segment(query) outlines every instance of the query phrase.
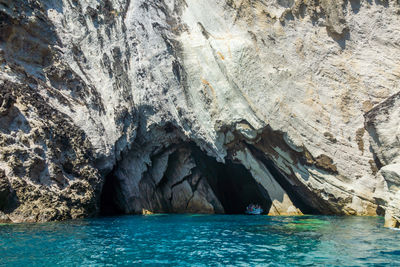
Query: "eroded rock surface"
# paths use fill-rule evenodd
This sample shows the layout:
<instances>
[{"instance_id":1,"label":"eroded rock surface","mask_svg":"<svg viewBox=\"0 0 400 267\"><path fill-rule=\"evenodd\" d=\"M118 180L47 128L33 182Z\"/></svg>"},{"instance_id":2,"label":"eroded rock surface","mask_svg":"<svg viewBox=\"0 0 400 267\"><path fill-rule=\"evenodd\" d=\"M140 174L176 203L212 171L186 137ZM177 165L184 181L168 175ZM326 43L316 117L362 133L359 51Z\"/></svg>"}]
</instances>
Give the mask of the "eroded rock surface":
<instances>
[{"instance_id":1,"label":"eroded rock surface","mask_svg":"<svg viewBox=\"0 0 400 267\"><path fill-rule=\"evenodd\" d=\"M101 191L111 194L106 200L124 213L159 212L234 213L245 207L247 201L258 201L271 214L299 214L313 212L328 214L373 215L386 213L387 225L397 227L400 221L399 168L399 143L400 33L399 1L234 0L222 1L172 0L155 1L135 0L82 0L44 1L0 0L0 171L0 220L13 222L58 220L97 215L101 209ZM103 183L112 189L104 191Z\"/></svg>"},{"instance_id":2,"label":"eroded rock surface","mask_svg":"<svg viewBox=\"0 0 400 267\"><path fill-rule=\"evenodd\" d=\"M400 146L400 93L396 93L367 113L365 117L366 121L366 128L370 136L372 151L374 155L374 160L379 167L376 178L379 182L376 190L377 200L386 206L385 225L392 227L400 227L400 219L398 211L400 200L400 154L398 149Z\"/></svg>"}]
</instances>

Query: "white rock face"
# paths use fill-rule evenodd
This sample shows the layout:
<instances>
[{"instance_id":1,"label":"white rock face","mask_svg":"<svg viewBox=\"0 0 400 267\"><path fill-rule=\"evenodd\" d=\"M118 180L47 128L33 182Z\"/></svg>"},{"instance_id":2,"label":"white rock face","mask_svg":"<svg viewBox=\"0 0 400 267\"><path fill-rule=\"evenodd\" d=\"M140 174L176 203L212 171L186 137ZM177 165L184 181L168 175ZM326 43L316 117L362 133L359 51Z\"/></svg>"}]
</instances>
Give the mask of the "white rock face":
<instances>
[{"instance_id":1,"label":"white rock face","mask_svg":"<svg viewBox=\"0 0 400 267\"><path fill-rule=\"evenodd\" d=\"M370 134L372 149L374 153L375 159L381 167L377 175L378 184L376 192L376 199L383 202L387 205L385 217L385 225L389 227L400 227L399 209L400 197L400 155L398 149L400 142L399 114L400 110L400 95L397 93L375 107L366 114L366 128Z\"/></svg>"},{"instance_id":2,"label":"white rock face","mask_svg":"<svg viewBox=\"0 0 400 267\"><path fill-rule=\"evenodd\" d=\"M4 170L4 190L0 192L0 210L12 221L65 219L92 215L99 211L101 188L107 175L113 179L113 202L126 213L138 213L142 210L178 212L224 212L224 191L214 182L219 176L207 172L206 165L215 173L230 173L223 165L232 161L249 172L272 207L271 214L301 214L310 210L326 213L360 215L381 215L386 211L386 217L395 222L400 218L399 159L400 65L400 6L398 1L349 1L213 0L207 1L185 0L146 1L142 0L112 0L22 1L0 0L1 31L0 36L0 79L2 105L0 112L1 148L0 169ZM53 135L53 129L63 129ZM27 197L26 191L36 192ZM62 136L58 142L53 136Z\"/></svg>"}]
</instances>

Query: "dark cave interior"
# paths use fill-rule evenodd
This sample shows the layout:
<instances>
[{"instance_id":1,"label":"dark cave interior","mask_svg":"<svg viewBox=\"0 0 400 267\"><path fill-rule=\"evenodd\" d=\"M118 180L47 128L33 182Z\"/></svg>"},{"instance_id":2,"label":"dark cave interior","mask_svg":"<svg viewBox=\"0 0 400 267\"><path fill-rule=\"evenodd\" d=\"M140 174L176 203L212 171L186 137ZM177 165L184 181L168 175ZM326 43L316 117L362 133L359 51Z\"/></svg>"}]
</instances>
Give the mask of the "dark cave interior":
<instances>
[{"instance_id":1,"label":"dark cave interior","mask_svg":"<svg viewBox=\"0 0 400 267\"><path fill-rule=\"evenodd\" d=\"M228 160L224 163L217 162L214 158L208 156L196 147L192 147L193 153L197 166L206 178L212 189L224 208L226 214L243 214L247 206L252 203L261 205L261 206L266 212L270 209L272 202L264 188L253 178L251 173L242 165L231 160Z\"/></svg>"},{"instance_id":2,"label":"dark cave interior","mask_svg":"<svg viewBox=\"0 0 400 267\"><path fill-rule=\"evenodd\" d=\"M123 210L118 206L117 201L117 193L118 183L113 171L106 176L104 185L103 186L100 198L100 210L99 215L102 216L114 216L124 214Z\"/></svg>"}]
</instances>

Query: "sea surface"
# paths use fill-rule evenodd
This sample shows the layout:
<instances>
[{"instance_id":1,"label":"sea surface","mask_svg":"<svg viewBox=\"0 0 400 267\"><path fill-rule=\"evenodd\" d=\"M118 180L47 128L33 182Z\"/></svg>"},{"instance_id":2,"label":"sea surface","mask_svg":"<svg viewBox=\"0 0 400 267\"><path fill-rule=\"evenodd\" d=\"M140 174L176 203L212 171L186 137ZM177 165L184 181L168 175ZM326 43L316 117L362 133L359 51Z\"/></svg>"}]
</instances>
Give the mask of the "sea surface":
<instances>
[{"instance_id":1,"label":"sea surface","mask_svg":"<svg viewBox=\"0 0 400 267\"><path fill-rule=\"evenodd\" d=\"M400 231L383 228L383 218L375 217L345 217L323 216L278 217L234 215L152 215L148 216L132 216L110 217L53 223L33 224L0 225L0 266L113 266L117 265L128 266L137 265L160 266L312 266L316 265L333 266L400 266Z\"/></svg>"}]
</instances>

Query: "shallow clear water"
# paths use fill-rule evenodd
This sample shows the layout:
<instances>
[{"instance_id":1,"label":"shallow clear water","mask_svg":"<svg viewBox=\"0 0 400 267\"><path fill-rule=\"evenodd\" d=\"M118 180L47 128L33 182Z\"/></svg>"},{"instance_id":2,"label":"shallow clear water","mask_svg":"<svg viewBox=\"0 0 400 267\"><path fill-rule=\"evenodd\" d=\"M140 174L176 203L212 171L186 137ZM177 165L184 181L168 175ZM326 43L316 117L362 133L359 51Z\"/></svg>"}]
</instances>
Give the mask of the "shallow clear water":
<instances>
[{"instance_id":1,"label":"shallow clear water","mask_svg":"<svg viewBox=\"0 0 400 267\"><path fill-rule=\"evenodd\" d=\"M64 266L88 265L92 266L117 265L131 265L136 264L182 266L194 265L199 266L231 265L238 266L264 266L268 264L272 266L315 265L349 265L353 266L368 265L400 265L400 231L383 228L383 219L371 217L340 217L318 216L282 217L227 215L155 215L153 216L127 216L102 218L54 223L36 224L0 225L0 265L25 266L39 265L44 266L53 266L57 264Z\"/></svg>"}]
</instances>

